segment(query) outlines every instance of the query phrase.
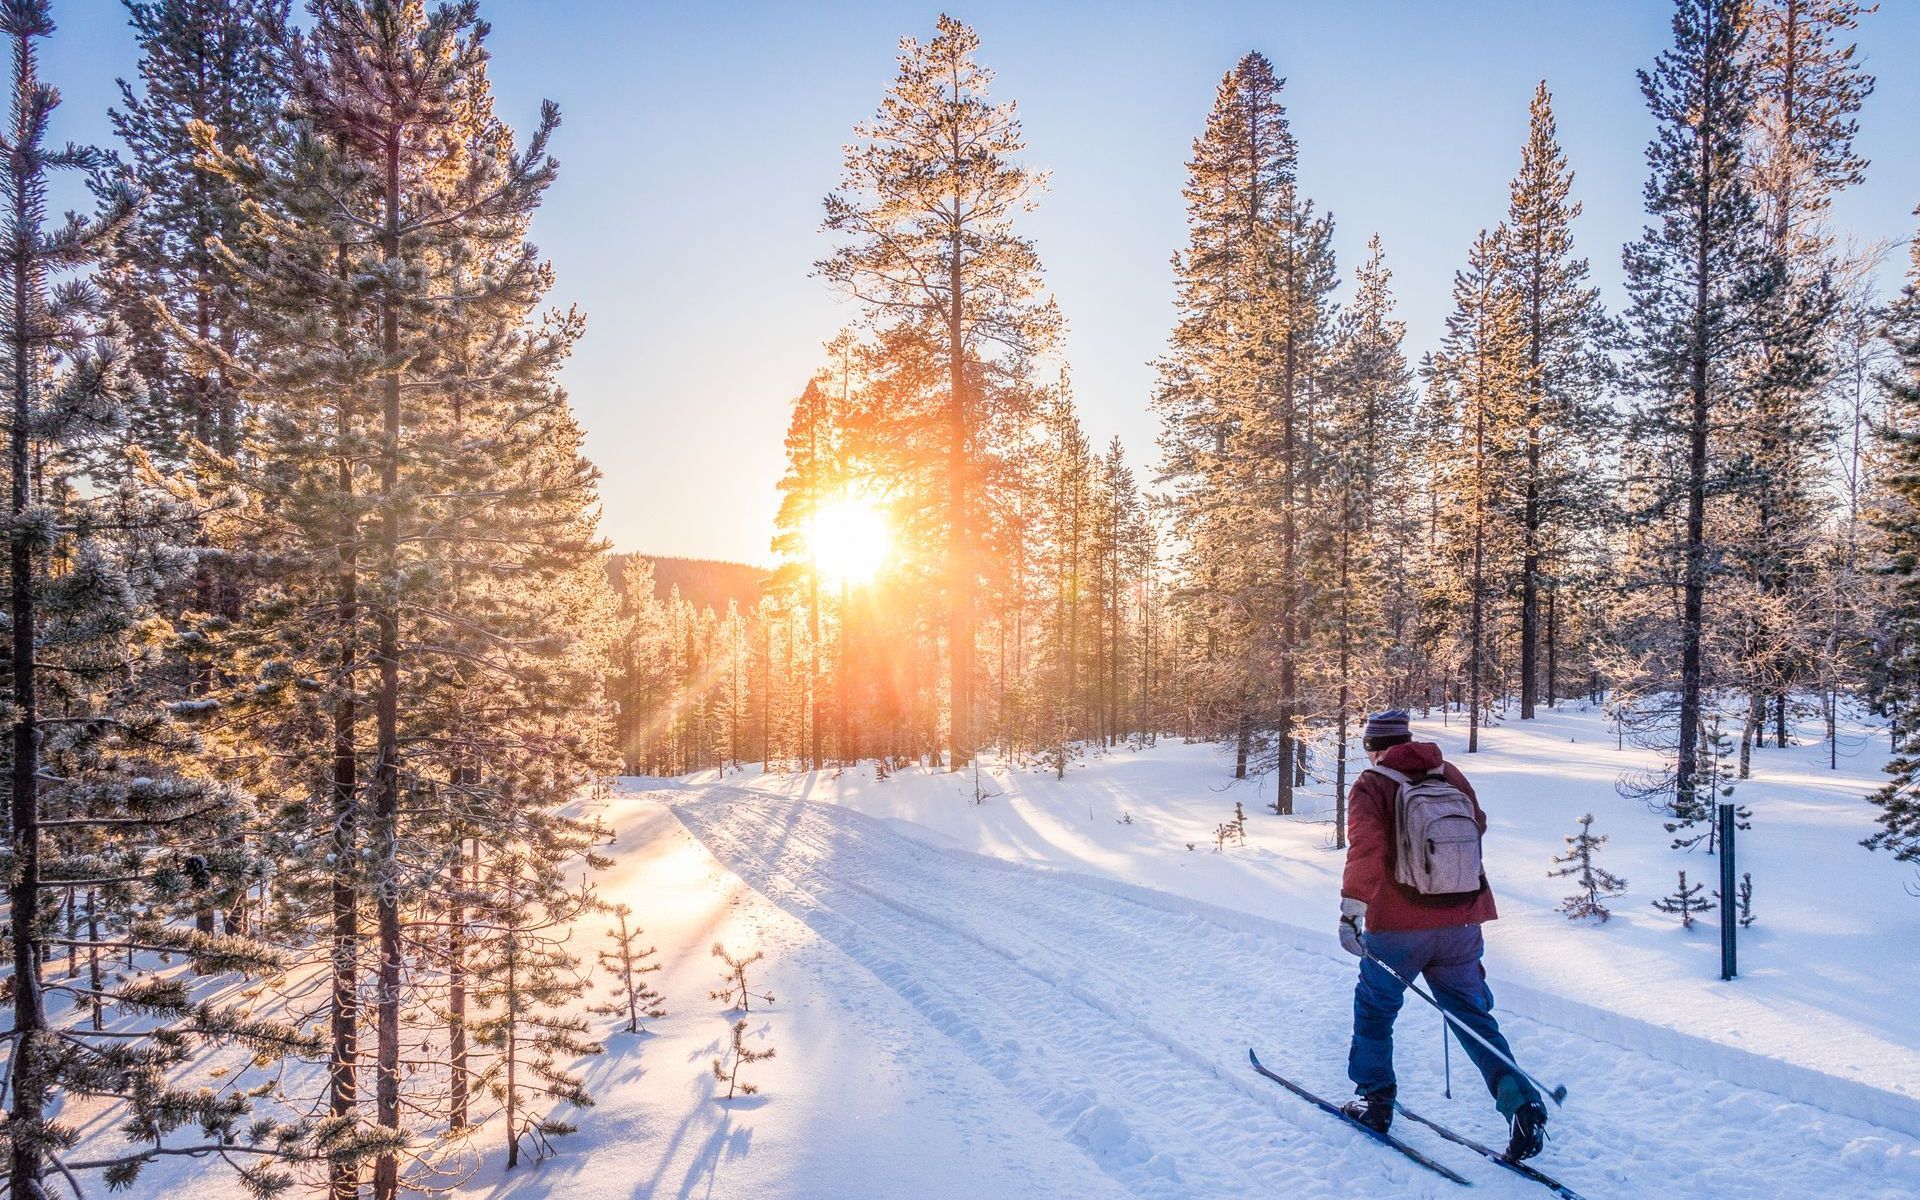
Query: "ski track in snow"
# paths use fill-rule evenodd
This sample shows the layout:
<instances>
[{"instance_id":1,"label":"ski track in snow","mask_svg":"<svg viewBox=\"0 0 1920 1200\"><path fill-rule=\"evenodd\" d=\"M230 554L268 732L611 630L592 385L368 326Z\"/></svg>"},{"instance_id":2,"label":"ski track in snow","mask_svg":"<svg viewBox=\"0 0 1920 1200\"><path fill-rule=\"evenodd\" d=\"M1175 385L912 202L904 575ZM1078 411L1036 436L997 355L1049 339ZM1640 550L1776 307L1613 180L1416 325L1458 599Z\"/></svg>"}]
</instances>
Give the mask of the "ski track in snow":
<instances>
[{"instance_id":1,"label":"ski track in snow","mask_svg":"<svg viewBox=\"0 0 1920 1200\"><path fill-rule=\"evenodd\" d=\"M1247 1070L1245 1052L1251 1044L1272 1067L1335 1100L1349 1093L1344 1071L1353 977L1352 964L1219 923L1175 903L1146 905L1054 872L931 846L845 808L719 786L656 794L726 868L849 956L911 1005L957 1051L989 1072L1040 1121L1083 1151L1113 1180L1136 1197L1421 1197L1453 1195L1460 1189L1363 1137ZM1866 1199L1920 1196L1920 1150L1904 1135L1682 1068L1499 1009L1522 1064L1572 1088L1568 1109L1555 1115L1549 1149L1538 1165L1588 1197L1856 1197ZM1412 997L1400 1025L1402 1099L1462 1132L1498 1144L1505 1133L1464 1053L1454 1055L1456 1102L1441 1100L1431 1015ZM1546 1191L1408 1124L1397 1132L1475 1181L1477 1195L1546 1196Z\"/></svg>"}]
</instances>

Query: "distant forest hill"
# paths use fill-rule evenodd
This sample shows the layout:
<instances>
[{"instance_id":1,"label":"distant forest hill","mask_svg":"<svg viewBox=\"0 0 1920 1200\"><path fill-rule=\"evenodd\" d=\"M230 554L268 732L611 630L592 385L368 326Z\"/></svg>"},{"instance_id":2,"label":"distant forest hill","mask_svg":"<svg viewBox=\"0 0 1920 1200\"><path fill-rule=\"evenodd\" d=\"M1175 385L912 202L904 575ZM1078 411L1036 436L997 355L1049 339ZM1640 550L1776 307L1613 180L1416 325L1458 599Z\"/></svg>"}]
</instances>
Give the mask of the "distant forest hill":
<instances>
[{"instance_id":1,"label":"distant forest hill","mask_svg":"<svg viewBox=\"0 0 1920 1200\"><path fill-rule=\"evenodd\" d=\"M631 554L615 554L609 558L609 577L616 592L624 593L627 564L637 559L649 560L653 566L655 596L665 600L677 584L682 597L698 609L711 608L715 613L724 614L729 600L737 601L741 613L749 612L759 601L771 572L763 568L738 562Z\"/></svg>"}]
</instances>

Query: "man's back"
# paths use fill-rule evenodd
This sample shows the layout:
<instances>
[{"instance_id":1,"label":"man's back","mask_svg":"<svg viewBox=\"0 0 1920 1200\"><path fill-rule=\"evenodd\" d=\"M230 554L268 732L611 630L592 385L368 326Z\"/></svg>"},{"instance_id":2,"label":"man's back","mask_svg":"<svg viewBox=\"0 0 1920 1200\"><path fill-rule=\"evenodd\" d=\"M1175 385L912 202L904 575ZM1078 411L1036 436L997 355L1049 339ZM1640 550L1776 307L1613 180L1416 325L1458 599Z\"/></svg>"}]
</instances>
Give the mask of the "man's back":
<instances>
[{"instance_id":1,"label":"man's back","mask_svg":"<svg viewBox=\"0 0 1920 1200\"><path fill-rule=\"evenodd\" d=\"M1483 877L1479 890L1466 896L1424 896L1395 882L1395 841L1394 819L1397 785L1385 775L1365 770L1354 783L1349 799L1348 830L1350 840L1341 894L1368 903L1368 928L1378 930L1417 930L1488 922L1498 916L1491 890ZM1379 755L1378 764L1413 778L1438 771L1473 802L1475 822L1484 834L1487 823L1471 785L1462 772L1444 760L1439 747L1432 742L1407 742L1390 747Z\"/></svg>"}]
</instances>

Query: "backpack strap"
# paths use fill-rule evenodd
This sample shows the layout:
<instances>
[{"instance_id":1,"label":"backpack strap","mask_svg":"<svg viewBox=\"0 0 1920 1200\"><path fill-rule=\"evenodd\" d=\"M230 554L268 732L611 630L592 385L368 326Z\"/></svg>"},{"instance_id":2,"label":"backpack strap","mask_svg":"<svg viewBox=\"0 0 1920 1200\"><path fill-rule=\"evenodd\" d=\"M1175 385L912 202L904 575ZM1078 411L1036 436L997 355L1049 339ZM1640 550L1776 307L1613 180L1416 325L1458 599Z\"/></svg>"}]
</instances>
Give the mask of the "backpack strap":
<instances>
[{"instance_id":1,"label":"backpack strap","mask_svg":"<svg viewBox=\"0 0 1920 1200\"><path fill-rule=\"evenodd\" d=\"M1363 770L1376 773L1388 779L1403 788L1411 785L1413 781L1410 777L1394 769L1377 764L1370 764Z\"/></svg>"}]
</instances>

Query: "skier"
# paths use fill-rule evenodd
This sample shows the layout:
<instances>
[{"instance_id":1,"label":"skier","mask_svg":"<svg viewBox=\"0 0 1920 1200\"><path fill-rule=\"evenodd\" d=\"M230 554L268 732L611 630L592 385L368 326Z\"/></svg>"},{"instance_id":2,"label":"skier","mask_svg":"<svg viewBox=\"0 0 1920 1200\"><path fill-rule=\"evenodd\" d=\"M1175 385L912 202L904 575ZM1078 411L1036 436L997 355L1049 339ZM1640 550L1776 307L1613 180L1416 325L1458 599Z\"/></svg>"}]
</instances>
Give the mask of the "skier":
<instances>
[{"instance_id":1,"label":"skier","mask_svg":"<svg viewBox=\"0 0 1920 1200\"><path fill-rule=\"evenodd\" d=\"M1485 979L1481 924L1497 917L1493 895L1481 868L1479 844L1487 823L1469 782L1431 742L1413 742L1408 713L1394 709L1368 717L1363 742L1370 764L1352 785L1348 807L1349 846L1343 879L1339 934L1343 948L1361 958L1348 1071L1359 1097L1343 1106L1349 1116L1383 1133L1390 1127L1397 1088L1392 1062L1392 1027L1404 1000L1405 980L1424 973L1434 997L1448 1013L1511 1060L1512 1053L1491 1012L1492 996ZM1507 1156L1517 1162L1538 1154L1544 1144L1547 1113L1536 1087L1480 1042L1455 1033L1510 1125Z\"/></svg>"}]
</instances>

